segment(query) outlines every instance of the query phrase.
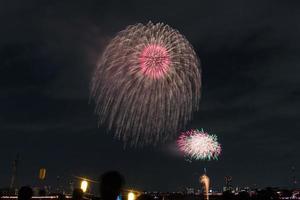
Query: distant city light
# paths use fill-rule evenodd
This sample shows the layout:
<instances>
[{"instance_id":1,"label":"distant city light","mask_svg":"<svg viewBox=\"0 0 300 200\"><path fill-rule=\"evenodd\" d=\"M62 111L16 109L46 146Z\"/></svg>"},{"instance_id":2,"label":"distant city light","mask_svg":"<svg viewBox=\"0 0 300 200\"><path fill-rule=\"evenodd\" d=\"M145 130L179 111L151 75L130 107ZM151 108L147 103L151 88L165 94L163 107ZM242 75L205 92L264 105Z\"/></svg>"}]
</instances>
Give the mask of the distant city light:
<instances>
[{"instance_id":1,"label":"distant city light","mask_svg":"<svg viewBox=\"0 0 300 200\"><path fill-rule=\"evenodd\" d=\"M83 192L86 192L88 187L88 182L85 180L84 179L81 183L80 189L81 188Z\"/></svg>"},{"instance_id":2,"label":"distant city light","mask_svg":"<svg viewBox=\"0 0 300 200\"><path fill-rule=\"evenodd\" d=\"M135 200L135 194L133 192L129 192L128 195L128 200Z\"/></svg>"}]
</instances>

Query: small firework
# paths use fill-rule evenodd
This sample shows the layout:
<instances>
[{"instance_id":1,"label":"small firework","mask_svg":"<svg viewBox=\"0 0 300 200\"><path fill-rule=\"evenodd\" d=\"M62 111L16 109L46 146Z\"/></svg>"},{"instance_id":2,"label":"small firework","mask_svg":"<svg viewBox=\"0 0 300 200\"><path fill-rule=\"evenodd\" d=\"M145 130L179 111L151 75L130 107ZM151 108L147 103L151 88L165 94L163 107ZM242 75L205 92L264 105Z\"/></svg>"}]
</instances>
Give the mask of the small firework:
<instances>
[{"instance_id":1,"label":"small firework","mask_svg":"<svg viewBox=\"0 0 300 200\"><path fill-rule=\"evenodd\" d=\"M210 135L202 130L203 131L195 130L189 130L191 131L184 132L182 133L177 141L178 146L179 148L188 158L193 159L200 160L198 159L205 160L217 159L221 152L221 146L217 141L217 136L215 135Z\"/></svg>"},{"instance_id":2,"label":"small firework","mask_svg":"<svg viewBox=\"0 0 300 200\"><path fill-rule=\"evenodd\" d=\"M199 180L203 188L205 200L209 200L209 187L210 181L209 177L205 174L201 176Z\"/></svg>"}]
</instances>

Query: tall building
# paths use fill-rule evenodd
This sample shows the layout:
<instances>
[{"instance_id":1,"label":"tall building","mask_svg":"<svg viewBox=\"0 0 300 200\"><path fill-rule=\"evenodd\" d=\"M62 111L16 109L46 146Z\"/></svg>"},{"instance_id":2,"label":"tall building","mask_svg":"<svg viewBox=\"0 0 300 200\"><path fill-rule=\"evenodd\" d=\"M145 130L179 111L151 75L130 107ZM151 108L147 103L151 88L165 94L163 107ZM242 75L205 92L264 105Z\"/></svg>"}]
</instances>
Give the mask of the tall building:
<instances>
[{"instance_id":1,"label":"tall building","mask_svg":"<svg viewBox=\"0 0 300 200\"><path fill-rule=\"evenodd\" d=\"M232 191L233 189L231 184L232 180L232 177L230 176L225 176L224 181L225 179L225 186L223 187L223 191Z\"/></svg>"}]
</instances>

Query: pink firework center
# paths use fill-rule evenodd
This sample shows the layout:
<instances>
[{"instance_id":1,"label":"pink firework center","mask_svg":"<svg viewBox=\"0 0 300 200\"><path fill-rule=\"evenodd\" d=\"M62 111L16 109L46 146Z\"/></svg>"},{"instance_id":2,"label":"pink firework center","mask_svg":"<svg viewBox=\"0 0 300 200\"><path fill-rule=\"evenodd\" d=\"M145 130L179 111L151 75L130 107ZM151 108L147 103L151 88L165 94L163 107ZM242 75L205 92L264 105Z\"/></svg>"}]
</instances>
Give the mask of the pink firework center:
<instances>
[{"instance_id":1,"label":"pink firework center","mask_svg":"<svg viewBox=\"0 0 300 200\"><path fill-rule=\"evenodd\" d=\"M160 45L156 44L150 44L148 45L142 49L142 51L140 55L140 64L141 72L145 75L151 78L156 79L163 77L167 72L169 70L171 61L170 62L170 57L166 48Z\"/></svg>"}]
</instances>

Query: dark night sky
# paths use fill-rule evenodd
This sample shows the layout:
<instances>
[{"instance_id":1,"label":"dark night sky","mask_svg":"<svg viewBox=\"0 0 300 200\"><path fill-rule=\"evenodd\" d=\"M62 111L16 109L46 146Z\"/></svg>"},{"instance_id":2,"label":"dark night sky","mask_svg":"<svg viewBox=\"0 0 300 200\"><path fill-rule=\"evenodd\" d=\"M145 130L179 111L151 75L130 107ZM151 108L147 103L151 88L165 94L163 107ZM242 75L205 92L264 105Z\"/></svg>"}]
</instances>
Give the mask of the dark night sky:
<instances>
[{"instance_id":1,"label":"dark night sky","mask_svg":"<svg viewBox=\"0 0 300 200\"><path fill-rule=\"evenodd\" d=\"M118 169L125 175L128 186L149 190L177 190L187 186L198 186L198 177L206 166L214 188L221 188L225 175L232 175L234 185L245 186L291 186L292 175L291 167L296 166L296 175L300 180L299 140L300 116L299 42L300 28L300 1L240 1L214 1L210 0L192 1L107 1L62 1L42 0L44 1L0 0L0 7L0 158L0 187L9 185L12 162L18 152L20 153L19 184L36 184L38 169L43 166L48 169L48 183L55 185L55 176L60 175L63 183L72 175L87 176L95 179L107 169ZM150 20L157 22L164 22L179 30L192 44L201 60L203 73L203 86L200 110L195 116L189 127L204 128L212 133L217 134L223 147L223 152L218 161L207 162L199 161L190 163L172 152L172 143L153 147L123 149L122 142L114 140L110 134L106 134L104 128L97 128L97 118L93 112L94 105L89 103L89 81L100 53L113 36L128 25Z\"/></svg>"}]
</instances>

